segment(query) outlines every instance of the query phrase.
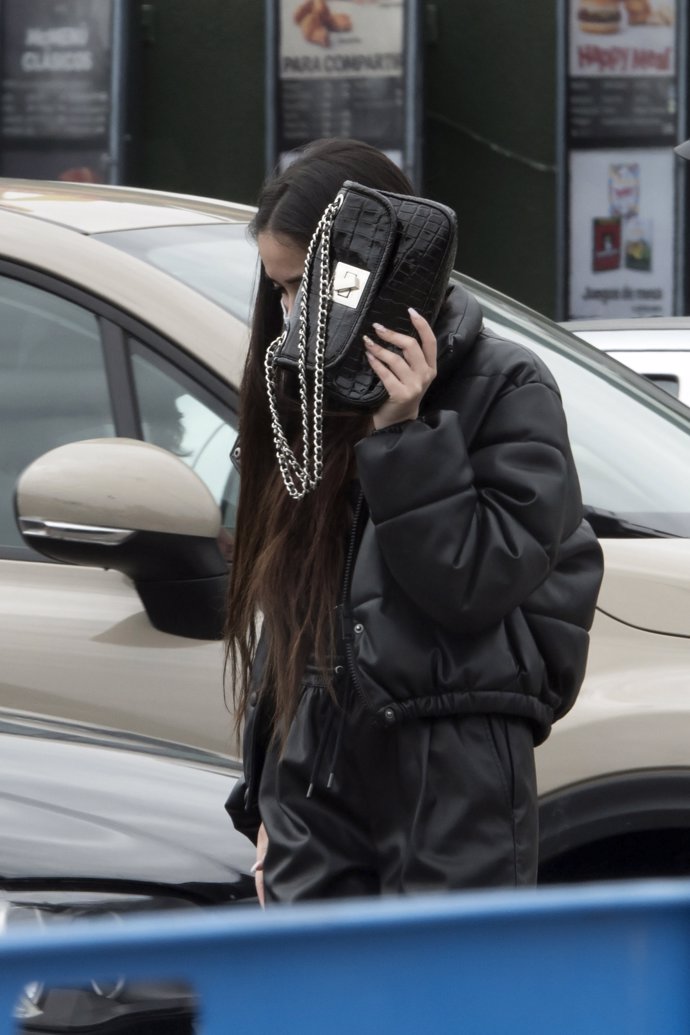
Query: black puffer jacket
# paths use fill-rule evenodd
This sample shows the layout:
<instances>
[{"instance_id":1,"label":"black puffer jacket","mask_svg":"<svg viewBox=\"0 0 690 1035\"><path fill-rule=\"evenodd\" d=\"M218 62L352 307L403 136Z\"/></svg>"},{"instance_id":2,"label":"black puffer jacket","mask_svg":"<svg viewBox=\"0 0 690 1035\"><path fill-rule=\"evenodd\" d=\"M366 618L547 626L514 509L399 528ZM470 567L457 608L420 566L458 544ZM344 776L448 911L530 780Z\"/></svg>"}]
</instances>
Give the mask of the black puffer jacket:
<instances>
[{"instance_id":1,"label":"black puffer jacket","mask_svg":"<svg viewBox=\"0 0 690 1035\"><path fill-rule=\"evenodd\" d=\"M362 489L359 528L353 529L353 552L346 573L342 627L351 678L374 716L387 725L419 717L495 712L523 717L532 722L536 744L546 739L553 721L569 711L584 678L590 628L603 571L601 548L583 516L582 501L558 389L545 365L527 349L483 331L480 304L457 284L451 291L435 328L441 357L438 376L425 397L420 419L379 431L357 444L357 467ZM244 753L245 783L237 785L226 806L236 827L255 840L259 821L257 795L270 731L255 693L248 708ZM263 667L260 648L256 669ZM307 673L306 682L321 677Z\"/></svg>"},{"instance_id":2,"label":"black puffer jacket","mask_svg":"<svg viewBox=\"0 0 690 1035\"><path fill-rule=\"evenodd\" d=\"M547 736L553 721L572 707L584 676L590 627L603 570L600 546L583 516L581 496L558 389L548 370L531 351L483 331L480 304L457 284L452 290L435 328L442 356L438 376L425 397L421 418L367 437L357 445L357 467L369 515L354 563L349 594L352 622L345 622L356 682L371 710L384 722L393 723L418 716L500 712L532 719L537 744Z\"/></svg>"}]
</instances>

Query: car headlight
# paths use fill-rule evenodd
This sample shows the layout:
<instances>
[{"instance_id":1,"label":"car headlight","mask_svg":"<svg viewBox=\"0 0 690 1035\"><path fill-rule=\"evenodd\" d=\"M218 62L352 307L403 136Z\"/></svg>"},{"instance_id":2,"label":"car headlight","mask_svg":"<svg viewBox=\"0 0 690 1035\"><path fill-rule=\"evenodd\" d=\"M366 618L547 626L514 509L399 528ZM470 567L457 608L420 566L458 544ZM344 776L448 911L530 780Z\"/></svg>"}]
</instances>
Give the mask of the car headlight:
<instances>
[{"instance_id":1,"label":"car headlight","mask_svg":"<svg viewBox=\"0 0 690 1035\"><path fill-rule=\"evenodd\" d=\"M178 982L130 982L125 975L117 975L109 980L91 980L82 987L69 989L48 987L39 981L30 982L21 990L14 1009L14 1016L21 1024L20 1031L47 1034L54 1032L77 1031L85 1035L92 1032L105 1034L112 1029L132 1035L174 1035L193 1032L197 1000L188 984ZM195 907L188 902L159 895L64 891L49 890L0 891L0 934L9 928L44 927L97 917L123 918L127 914Z\"/></svg>"}]
</instances>

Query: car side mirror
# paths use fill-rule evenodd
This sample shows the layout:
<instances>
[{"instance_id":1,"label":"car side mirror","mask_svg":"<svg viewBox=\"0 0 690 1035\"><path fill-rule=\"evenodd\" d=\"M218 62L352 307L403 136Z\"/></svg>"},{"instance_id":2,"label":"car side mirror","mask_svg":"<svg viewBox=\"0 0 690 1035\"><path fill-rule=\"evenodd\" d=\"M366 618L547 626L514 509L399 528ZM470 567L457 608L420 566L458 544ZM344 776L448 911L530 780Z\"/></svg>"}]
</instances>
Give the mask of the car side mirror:
<instances>
[{"instance_id":1,"label":"car side mirror","mask_svg":"<svg viewBox=\"0 0 690 1035\"><path fill-rule=\"evenodd\" d=\"M51 560L117 570L131 577L153 626L162 631L192 638L221 639L228 569L218 544L221 522L220 511L206 485L183 461L162 448L133 439L105 438L72 442L45 453L22 472L15 490L15 509L19 530L26 544Z\"/></svg>"}]
</instances>

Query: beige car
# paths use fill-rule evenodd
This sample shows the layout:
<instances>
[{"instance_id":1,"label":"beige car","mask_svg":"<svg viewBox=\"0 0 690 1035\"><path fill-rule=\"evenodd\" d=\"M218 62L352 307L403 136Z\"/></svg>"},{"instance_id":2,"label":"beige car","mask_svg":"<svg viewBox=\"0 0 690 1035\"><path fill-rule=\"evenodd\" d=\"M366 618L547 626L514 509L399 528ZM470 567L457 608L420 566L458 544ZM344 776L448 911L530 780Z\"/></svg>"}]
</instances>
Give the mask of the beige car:
<instances>
[{"instance_id":1,"label":"beige car","mask_svg":"<svg viewBox=\"0 0 690 1035\"><path fill-rule=\"evenodd\" d=\"M209 200L92 186L0 181L0 411L3 423L0 507L0 657L0 708L64 717L233 754L232 720L223 696L223 650L218 639L238 483L230 458L235 442L237 392L257 255L245 229L252 210ZM545 319L474 281L459 277L480 299L488 325L540 353L561 385L586 505L606 553L607 569L595 622L587 681L573 710L537 753L542 809L542 867L544 879L690 871L690 514L690 422L685 407Z\"/></svg>"},{"instance_id":2,"label":"beige car","mask_svg":"<svg viewBox=\"0 0 690 1035\"><path fill-rule=\"evenodd\" d=\"M251 211L241 206L119 190L0 181L0 412L3 426L0 462L0 707L69 718L234 753L231 717L222 694L222 645L154 627L132 579L115 570L43 562L35 535L22 540L12 507L17 475L40 455L67 442L117 435L152 443L167 450L166 458L195 472L194 488L204 487L206 509L214 509L214 520L232 529L237 489L230 457L236 435L236 387L241 373L255 261L245 230ZM180 476L175 497L157 499L166 512L164 531L175 529L186 484ZM109 523L128 519L128 502ZM177 625L186 633L192 616L188 614ZM107 500L115 505L113 482ZM154 476L147 488L158 492Z\"/></svg>"}]
</instances>

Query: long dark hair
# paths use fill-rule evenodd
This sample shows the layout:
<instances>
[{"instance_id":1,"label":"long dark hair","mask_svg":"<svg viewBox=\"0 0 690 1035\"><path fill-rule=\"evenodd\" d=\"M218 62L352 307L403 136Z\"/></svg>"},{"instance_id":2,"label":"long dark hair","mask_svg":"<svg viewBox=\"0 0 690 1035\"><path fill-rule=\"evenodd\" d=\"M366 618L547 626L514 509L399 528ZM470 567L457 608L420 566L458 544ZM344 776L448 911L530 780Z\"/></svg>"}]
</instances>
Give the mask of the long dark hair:
<instances>
[{"instance_id":1,"label":"long dark hair","mask_svg":"<svg viewBox=\"0 0 690 1035\"><path fill-rule=\"evenodd\" d=\"M335 614L349 520L348 491L354 472L354 445L370 428L370 416L354 410L326 411L324 422L324 467L319 487L297 503L287 495L275 459L264 377L264 359L267 346L282 330L280 300L261 263L249 347L241 388L239 432L242 452L242 470L232 574L226 619L227 655L232 675L235 715L238 726L245 716L258 637L257 620L261 613L267 634L266 661L258 690L271 696L274 734L283 742L297 705L301 675L311 655L324 673L325 685L329 685L328 668L335 644ZM325 139L306 146L293 163L264 183L251 229L255 237L264 232L306 249L323 212L347 178L377 189L412 194L412 186L398 167L375 147L350 139ZM299 428L286 393L281 405L293 444L299 446Z\"/></svg>"}]
</instances>

